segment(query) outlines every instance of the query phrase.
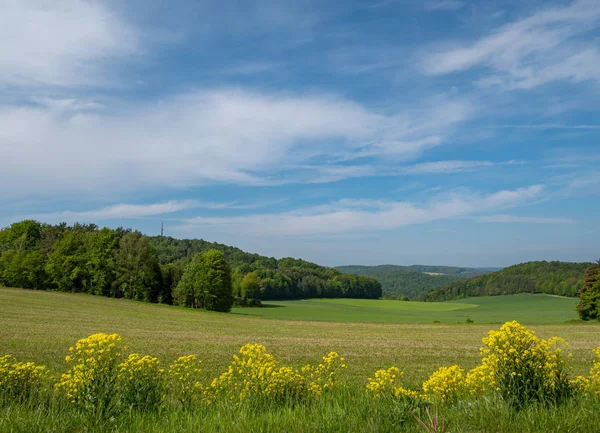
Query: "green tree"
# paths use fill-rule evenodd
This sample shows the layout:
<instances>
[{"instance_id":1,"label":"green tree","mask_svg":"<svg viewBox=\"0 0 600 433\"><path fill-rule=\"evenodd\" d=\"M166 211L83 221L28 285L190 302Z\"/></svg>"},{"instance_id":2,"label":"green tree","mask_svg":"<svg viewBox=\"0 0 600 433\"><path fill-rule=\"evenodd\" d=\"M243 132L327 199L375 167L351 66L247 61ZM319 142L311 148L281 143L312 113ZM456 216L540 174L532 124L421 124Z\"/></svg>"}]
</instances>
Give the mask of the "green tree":
<instances>
[{"instance_id":1,"label":"green tree","mask_svg":"<svg viewBox=\"0 0 600 433\"><path fill-rule=\"evenodd\" d=\"M174 301L178 304L193 308L199 308L216 311L226 312L230 311L233 304L231 269L222 252L217 250L210 250L204 253L196 255L186 267L182 277L174 292Z\"/></svg>"},{"instance_id":2,"label":"green tree","mask_svg":"<svg viewBox=\"0 0 600 433\"><path fill-rule=\"evenodd\" d=\"M86 242L87 234L76 230L71 229L64 232L53 245L45 269L49 277L49 281L57 290L65 292L87 292L90 280L88 261L88 254Z\"/></svg>"},{"instance_id":3,"label":"green tree","mask_svg":"<svg viewBox=\"0 0 600 433\"><path fill-rule=\"evenodd\" d=\"M41 238L41 230L42 226L39 222L32 220L26 220L14 223L9 227L0 233L0 250L7 251L13 251L19 253L26 250L31 250L36 247Z\"/></svg>"},{"instance_id":4,"label":"green tree","mask_svg":"<svg viewBox=\"0 0 600 433\"><path fill-rule=\"evenodd\" d=\"M580 293L580 301L577 307L578 312L581 319L586 320L596 319L600 321L600 260L599 260L589 268L584 277L584 283Z\"/></svg>"},{"instance_id":5,"label":"green tree","mask_svg":"<svg viewBox=\"0 0 600 433\"><path fill-rule=\"evenodd\" d=\"M45 261L44 257L36 251L28 251L18 252L7 251L0 254L0 282L6 286L33 289L44 289L46 284Z\"/></svg>"},{"instance_id":6,"label":"green tree","mask_svg":"<svg viewBox=\"0 0 600 433\"><path fill-rule=\"evenodd\" d=\"M240 296L245 299L260 299L260 280L255 272L248 272L243 278L240 283Z\"/></svg>"},{"instance_id":7,"label":"green tree","mask_svg":"<svg viewBox=\"0 0 600 433\"><path fill-rule=\"evenodd\" d=\"M88 250L87 265L90 276L90 292L97 295L110 296L112 286L116 279L115 253L119 243L119 239L116 232L107 228L103 228L102 230L88 234Z\"/></svg>"},{"instance_id":8,"label":"green tree","mask_svg":"<svg viewBox=\"0 0 600 433\"><path fill-rule=\"evenodd\" d=\"M117 276L113 296L150 302L156 302L161 288L161 274L158 259L155 250L150 243L148 237L144 236L138 232L129 232L120 239L118 248L115 252L115 263Z\"/></svg>"}]
</instances>

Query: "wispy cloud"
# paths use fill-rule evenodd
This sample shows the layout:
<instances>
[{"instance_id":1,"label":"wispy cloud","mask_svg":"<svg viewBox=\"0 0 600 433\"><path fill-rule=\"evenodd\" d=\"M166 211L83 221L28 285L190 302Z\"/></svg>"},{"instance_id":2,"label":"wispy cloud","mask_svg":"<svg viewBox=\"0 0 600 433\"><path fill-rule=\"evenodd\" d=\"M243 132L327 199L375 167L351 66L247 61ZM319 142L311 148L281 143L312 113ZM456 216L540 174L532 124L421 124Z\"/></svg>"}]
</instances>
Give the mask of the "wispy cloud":
<instances>
[{"instance_id":1,"label":"wispy cloud","mask_svg":"<svg viewBox=\"0 0 600 433\"><path fill-rule=\"evenodd\" d=\"M7 0L2 3L2 12L0 16L0 84L26 86L49 85L68 86L73 85L108 84L104 73L111 60L124 59L139 52L141 33L136 29L109 10L100 1L68 0L46 2L37 0Z\"/></svg>"},{"instance_id":2,"label":"wispy cloud","mask_svg":"<svg viewBox=\"0 0 600 433\"><path fill-rule=\"evenodd\" d=\"M568 124L546 123L542 123L540 124L507 124L497 126L503 128L528 129L565 129L570 130L568 129L595 130L600 129L600 124Z\"/></svg>"},{"instance_id":3,"label":"wispy cloud","mask_svg":"<svg viewBox=\"0 0 600 433\"><path fill-rule=\"evenodd\" d=\"M456 0L434 0L432 1L424 2L424 6L427 10L436 11L448 11L461 9L465 6L465 2Z\"/></svg>"},{"instance_id":4,"label":"wispy cloud","mask_svg":"<svg viewBox=\"0 0 600 433\"><path fill-rule=\"evenodd\" d=\"M569 218L547 217L530 217L509 215L503 214L498 215L494 215L478 217L477 221L481 222L492 223L522 223L545 224L570 224L575 222L574 220Z\"/></svg>"},{"instance_id":5,"label":"wispy cloud","mask_svg":"<svg viewBox=\"0 0 600 433\"><path fill-rule=\"evenodd\" d=\"M423 61L423 67L426 72L433 75L450 73L478 67L485 67L494 72L478 81L480 86L500 86L525 89L534 87L557 80L575 82L590 80L598 81L600 77L597 72L600 68L600 52L594 43L581 37L590 31L600 26L600 3L594 0L580 0L566 6L555 6L541 10L530 16L498 28L474 43L439 51L433 54L426 55Z\"/></svg>"},{"instance_id":6,"label":"wispy cloud","mask_svg":"<svg viewBox=\"0 0 600 433\"><path fill-rule=\"evenodd\" d=\"M125 219L133 219L159 215L173 213L188 209L203 207L214 208L215 204L209 203L203 203L193 200L185 200L183 201L169 201L161 203L149 204L119 204L110 206L95 210L79 212L73 211L66 211L54 213L41 214L30 216L30 218L48 222L56 221L77 222L102 220Z\"/></svg>"},{"instance_id":7,"label":"wispy cloud","mask_svg":"<svg viewBox=\"0 0 600 433\"><path fill-rule=\"evenodd\" d=\"M462 194L452 193L439 196L427 203L419 205L413 203L382 200L342 200L329 205L310 208L287 213L254 215L239 217L200 217L192 218L173 230L190 233L196 230L209 228L218 231L231 231L263 236L306 236L381 231L394 229L406 226L513 207L532 201L537 198L544 188L540 184L534 186L512 190L506 190L488 194Z\"/></svg>"},{"instance_id":8,"label":"wispy cloud","mask_svg":"<svg viewBox=\"0 0 600 433\"><path fill-rule=\"evenodd\" d=\"M513 160L494 162L495 161L459 160L446 160L442 161L426 162L413 165L404 169L404 172L411 174L451 173L472 171L488 167L512 165L521 165L525 162Z\"/></svg>"},{"instance_id":9,"label":"wispy cloud","mask_svg":"<svg viewBox=\"0 0 600 433\"><path fill-rule=\"evenodd\" d=\"M353 101L333 96L270 93L228 88L205 92L193 92L164 99L150 106L135 104L128 108L114 110L108 106L81 109L75 104L50 104L34 106L0 106L0 137L4 167L0 174L0 182L15 184L15 189L1 191L0 195L29 193L53 190L71 191L107 187L123 190L155 186L173 188L218 182L256 185L274 183L271 174L284 167L309 163L319 156L344 155L348 159L365 155L402 157L413 156L430 147L443 144L455 126L469 119L473 111L468 101L447 99L408 113L388 114L377 112ZM343 178L345 169L340 168L334 177ZM56 177L57 171L66 175Z\"/></svg>"},{"instance_id":10,"label":"wispy cloud","mask_svg":"<svg viewBox=\"0 0 600 433\"><path fill-rule=\"evenodd\" d=\"M213 202L194 200L173 200L160 203L142 204L131 204L123 203L104 207L97 209L86 211L69 211L31 215L24 217L38 220L46 222L53 222L57 221L74 222L95 221L144 218L168 214L174 214L185 210L196 209L219 210L247 210L256 209L286 202L287 198L278 200L264 201L255 201L251 203L245 204L237 202ZM170 217L171 220L183 220L183 217Z\"/></svg>"}]
</instances>

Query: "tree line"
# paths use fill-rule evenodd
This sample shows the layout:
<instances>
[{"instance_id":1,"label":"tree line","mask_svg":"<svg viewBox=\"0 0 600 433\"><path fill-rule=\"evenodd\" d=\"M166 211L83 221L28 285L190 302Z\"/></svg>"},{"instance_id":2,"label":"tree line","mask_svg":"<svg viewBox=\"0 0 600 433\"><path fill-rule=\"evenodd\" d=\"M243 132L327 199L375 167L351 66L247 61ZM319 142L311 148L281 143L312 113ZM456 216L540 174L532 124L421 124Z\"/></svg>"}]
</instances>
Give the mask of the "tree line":
<instances>
[{"instance_id":1,"label":"tree line","mask_svg":"<svg viewBox=\"0 0 600 433\"><path fill-rule=\"evenodd\" d=\"M383 299L389 299L408 300L417 298L421 293L441 287L457 281L488 273L493 271L485 269L438 266L418 265L404 266L394 265L360 266L353 265L349 266L339 266L334 268L344 273L370 276L381 283L383 292ZM431 275L428 273L436 273Z\"/></svg>"},{"instance_id":2,"label":"tree line","mask_svg":"<svg viewBox=\"0 0 600 433\"><path fill-rule=\"evenodd\" d=\"M244 252L237 248L196 239L182 240L162 236L150 237L129 229L119 228L115 229L101 228L94 224L76 224L69 226L65 223L53 225L25 219L0 230L0 285L42 290L88 293L98 295L211 309L211 302L190 303L183 287L201 287L206 299L214 295L204 290L215 278L206 276L215 274L217 268L225 266L229 275L225 282L227 289L215 296L230 299L242 305L258 305L263 300L282 300L320 297L379 298L382 294L381 285L372 278L346 274L299 259L289 258L277 259Z\"/></svg>"},{"instance_id":3,"label":"tree line","mask_svg":"<svg viewBox=\"0 0 600 433\"><path fill-rule=\"evenodd\" d=\"M577 296L584 284L584 276L591 263L577 263L553 261L534 261L508 267L499 271L457 282L421 294L417 299L425 301L441 301L471 297L495 295L505 295L521 293L542 293L573 297Z\"/></svg>"}]
</instances>

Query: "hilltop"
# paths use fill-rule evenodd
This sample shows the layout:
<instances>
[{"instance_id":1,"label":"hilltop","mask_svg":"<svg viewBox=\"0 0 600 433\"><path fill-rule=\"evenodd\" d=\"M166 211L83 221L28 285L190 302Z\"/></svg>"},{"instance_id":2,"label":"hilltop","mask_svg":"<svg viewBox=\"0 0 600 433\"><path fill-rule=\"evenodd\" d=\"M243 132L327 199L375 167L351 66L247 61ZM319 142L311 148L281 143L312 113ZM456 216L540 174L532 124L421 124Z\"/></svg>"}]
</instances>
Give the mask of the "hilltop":
<instances>
[{"instance_id":1,"label":"hilltop","mask_svg":"<svg viewBox=\"0 0 600 433\"><path fill-rule=\"evenodd\" d=\"M339 266L334 268L345 274L365 275L374 278L381 283L384 297L389 298L405 298L414 299L422 293L431 290L447 285L451 283L498 270L500 268L475 268L425 265L413 265L409 266L389 265L367 266L351 265L349 266Z\"/></svg>"},{"instance_id":2,"label":"hilltop","mask_svg":"<svg viewBox=\"0 0 600 433\"><path fill-rule=\"evenodd\" d=\"M501 295L524 293L543 293L562 296L572 297L576 296L583 285L584 275L591 263L578 263L554 261L533 261L519 264L505 268L499 271L461 281L457 281L439 288L422 293L417 299L427 301L440 301L480 296Z\"/></svg>"}]
</instances>

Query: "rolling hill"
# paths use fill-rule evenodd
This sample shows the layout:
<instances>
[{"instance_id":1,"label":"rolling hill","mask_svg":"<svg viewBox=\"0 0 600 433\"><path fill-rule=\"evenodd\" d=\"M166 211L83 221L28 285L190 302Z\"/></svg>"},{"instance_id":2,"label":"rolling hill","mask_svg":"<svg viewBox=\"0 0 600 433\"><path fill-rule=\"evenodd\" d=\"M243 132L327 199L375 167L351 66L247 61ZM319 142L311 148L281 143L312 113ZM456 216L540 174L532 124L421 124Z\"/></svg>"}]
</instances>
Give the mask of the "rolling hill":
<instances>
[{"instance_id":1,"label":"rolling hill","mask_svg":"<svg viewBox=\"0 0 600 433\"><path fill-rule=\"evenodd\" d=\"M501 295L524 293L544 293L554 295L572 297L577 295L583 284L584 274L592 263L577 263L553 261L534 261L511 266L498 271L456 282L422 293L417 299L425 301L440 301L480 296Z\"/></svg>"},{"instance_id":2,"label":"rolling hill","mask_svg":"<svg viewBox=\"0 0 600 433\"><path fill-rule=\"evenodd\" d=\"M334 267L343 273L368 276L376 279L381 283L385 298L404 298L414 299L422 293L431 290L447 285L454 282L498 270L500 268L473 268L442 266L416 265L408 266L390 265L368 266L351 265Z\"/></svg>"}]
</instances>

